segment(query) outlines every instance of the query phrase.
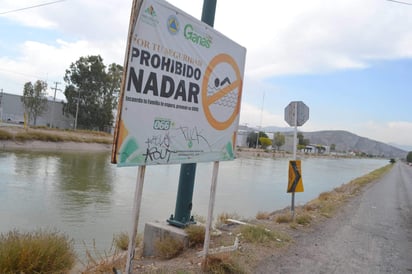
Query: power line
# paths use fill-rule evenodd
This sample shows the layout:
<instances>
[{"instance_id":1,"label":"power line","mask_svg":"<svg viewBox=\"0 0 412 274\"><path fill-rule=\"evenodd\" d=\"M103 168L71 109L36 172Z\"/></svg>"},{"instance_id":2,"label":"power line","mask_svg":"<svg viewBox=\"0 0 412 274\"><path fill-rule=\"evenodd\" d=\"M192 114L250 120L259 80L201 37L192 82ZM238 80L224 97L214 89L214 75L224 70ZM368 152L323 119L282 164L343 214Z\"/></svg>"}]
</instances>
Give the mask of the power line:
<instances>
[{"instance_id":1,"label":"power line","mask_svg":"<svg viewBox=\"0 0 412 274\"><path fill-rule=\"evenodd\" d=\"M394 0L386 0L388 1L397 3L402 4L408 5L412 5L412 3L400 1Z\"/></svg>"},{"instance_id":2,"label":"power line","mask_svg":"<svg viewBox=\"0 0 412 274\"><path fill-rule=\"evenodd\" d=\"M13 10L11 10L4 12L0 12L0 15L2 15L16 12L25 10L39 7L53 4L60 2L67 1L65 0L56 0L58 1L49 2L45 3L32 6L22 8Z\"/></svg>"}]
</instances>

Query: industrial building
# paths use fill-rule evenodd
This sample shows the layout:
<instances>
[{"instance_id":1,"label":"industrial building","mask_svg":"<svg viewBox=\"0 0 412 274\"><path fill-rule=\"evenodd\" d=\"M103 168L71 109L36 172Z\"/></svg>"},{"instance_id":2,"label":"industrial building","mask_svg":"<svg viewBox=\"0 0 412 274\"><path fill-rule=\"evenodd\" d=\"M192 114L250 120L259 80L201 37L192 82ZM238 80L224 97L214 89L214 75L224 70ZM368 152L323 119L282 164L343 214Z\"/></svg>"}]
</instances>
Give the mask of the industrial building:
<instances>
[{"instance_id":1,"label":"industrial building","mask_svg":"<svg viewBox=\"0 0 412 274\"><path fill-rule=\"evenodd\" d=\"M47 104L47 108L42 114L37 117L36 122L36 126L44 126L63 129L69 129L73 128L74 124L74 117L68 113L65 113L64 108L64 101L56 101L52 99L48 99ZM24 106L22 102L22 95L11 94L0 92L0 121L4 123L15 124L24 124Z\"/></svg>"}]
</instances>

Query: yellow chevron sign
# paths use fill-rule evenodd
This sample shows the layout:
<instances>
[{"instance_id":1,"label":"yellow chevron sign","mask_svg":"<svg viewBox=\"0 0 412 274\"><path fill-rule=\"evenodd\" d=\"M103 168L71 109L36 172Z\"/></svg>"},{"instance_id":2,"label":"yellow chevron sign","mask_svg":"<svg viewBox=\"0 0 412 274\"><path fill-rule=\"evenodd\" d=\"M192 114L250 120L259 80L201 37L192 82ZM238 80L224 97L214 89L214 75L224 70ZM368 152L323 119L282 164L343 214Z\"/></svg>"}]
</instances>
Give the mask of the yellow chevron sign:
<instances>
[{"instance_id":1,"label":"yellow chevron sign","mask_svg":"<svg viewBox=\"0 0 412 274\"><path fill-rule=\"evenodd\" d=\"M292 160L290 161L289 162L289 169L288 184L287 193L300 192L304 192L304 190L301 173L301 161L299 160Z\"/></svg>"}]
</instances>

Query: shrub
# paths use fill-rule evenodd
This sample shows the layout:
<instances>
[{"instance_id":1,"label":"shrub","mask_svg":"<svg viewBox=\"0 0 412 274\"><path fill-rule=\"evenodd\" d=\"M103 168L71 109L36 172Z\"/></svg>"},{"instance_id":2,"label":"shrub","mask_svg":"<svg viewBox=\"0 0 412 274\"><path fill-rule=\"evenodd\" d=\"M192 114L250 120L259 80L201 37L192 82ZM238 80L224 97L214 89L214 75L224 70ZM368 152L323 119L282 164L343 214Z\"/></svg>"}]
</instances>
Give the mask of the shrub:
<instances>
[{"instance_id":1,"label":"shrub","mask_svg":"<svg viewBox=\"0 0 412 274\"><path fill-rule=\"evenodd\" d=\"M264 212L258 212L256 215L256 219L261 220L266 220L270 219L270 213Z\"/></svg>"},{"instance_id":2,"label":"shrub","mask_svg":"<svg viewBox=\"0 0 412 274\"><path fill-rule=\"evenodd\" d=\"M170 259L175 257L179 255L183 250L184 246L182 242L169 236L166 236L165 238L161 240L157 240L154 245L156 252L160 258L165 259Z\"/></svg>"},{"instance_id":3,"label":"shrub","mask_svg":"<svg viewBox=\"0 0 412 274\"><path fill-rule=\"evenodd\" d=\"M331 199L332 193L330 192L323 192L319 194L318 199L322 201L325 201Z\"/></svg>"},{"instance_id":4,"label":"shrub","mask_svg":"<svg viewBox=\"0 0 412 274\"><path fill-rule=\"evenodd\" d=\"M195 225L191 225L186 228L185 229L186 232L188 236L189 242L189 246L199 246L203 245L205 236L205 227L203 226Z\"/></svg>"},{"instance_id":5,"label":"shrub","mask_svg":"<svg viewBox=\"0 0 412 274\"><path fill-rule=\"evenodd\" d=\"M0 130L0 140L9 140L13 139L13 135L10 133L6 131L2 130Z\"/></svg>"},{"instance_id":6,"label":"shrub","mask_svg":"<svg viewBox=\"0 0 412 274\"><path fill-rule=\"evenodd\" d=\"M236 261L231 258L228 254L221 254L219 255L209 256L206 261L206 265L202 265L203 270L207 271L209 273L213 273L220 274L231 273L238 274L246 273Z\"/></svg>"},{"instance_id":7,"label":"shrub","mask_svg":"<svg viewBox=\"0 0 412 274\"><path fill-rule=\"evenodd\" d=\"M128 250L129 240L129 236L127 232L120 232L119 234L115 234L113 238L115 247L120 250L124 250L122 251ZM136 235L135 243L135 247L139 246L142 240L141 236L140 235Z\"/></svg>"},{"instance_id":8,"label":"shrub","mask_svg":"<svg viewBox=\"0 0 412 274\"><path fill-rule=\"evenodd\" d=\"M120 249L121 250L127 250L128 248L129 241L129 237L127 233L126 232L122 232L114 236L114 241L116 248Z\"/></svg>"},{"instance_id":9,"label":"shrub","mask_svg":"<svg viewBox=\"0 0 412 274\"><path fill-rule=\"evenodd\" d=\"M61 273L72 269L76 259L72 240L69 240L66 236L59 233L39 230L31 233L21 233L16 230L0 235L0 268L3 273Z\"/></svg>"},{"instance_id":10,"label":"shrub","mask_svg":"<svg viewBox=\"0 0 412 274\"><path fill-rule=\"evenodd\" d=\"M241 227L241 233L245 240L252 243L267 243L273 241L286 242L290 241L290 237L282 233L275 231L271 231L267 229L262 226L252 226L246 225Z\"/></svg>"},{"instance_id":11,"label":"shrub","mask_svg":"<svg viewBox=\"0 0 412 274\"><path fill-rule=\"evenodd\" d=\"M314 203L308 203L304 205L303 208L306 211L313 211L317 209L318 207L318 205Z\"/></svg>"},{"instance_id":12,"label":"shrub","mask_svg":"<svg viewBox=\"0 0 412 274\"><path fill-rule=\"evenodd\" d=\"M304 214L302 215L298 215L296 218L296 223L297 223L301 225L306 225L310 224L310 223L312 219L312 217L308 214Z\"/></svg>"},{"instance_id":13,"label":"shrub","mask_svg":"<svg viewBox=\"0 0 412 274\"><path fill-rule=\"evenodd\" d=\"M336 206L332 203L321 203L319 210L321 215L328 218L331 218L336 209Z\"/></svg>"},{"instance_id":14,"label":"shrub","mask_svg":"<svg viewBox=\"0 0 412 274\"><path fill-rule=\"evenodd\" d=\"M286 213L284 214L278 215L276 218L276 222L279 223L287 223L291 222L292 219L290 214Z\"/></svg>"}]
</instances>

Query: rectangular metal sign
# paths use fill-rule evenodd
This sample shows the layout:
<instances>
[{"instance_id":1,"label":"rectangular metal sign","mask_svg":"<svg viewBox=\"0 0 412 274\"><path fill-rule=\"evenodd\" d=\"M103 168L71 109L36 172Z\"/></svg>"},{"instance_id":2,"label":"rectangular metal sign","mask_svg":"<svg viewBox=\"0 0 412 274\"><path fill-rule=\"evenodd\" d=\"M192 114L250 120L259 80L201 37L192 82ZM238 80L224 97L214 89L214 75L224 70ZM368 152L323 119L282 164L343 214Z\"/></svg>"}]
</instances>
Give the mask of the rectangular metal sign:
<instances>
[{"instance_id":1,"label":"rectangular metal sign","mask_svg":"<svg viewBox=\"0 0 412 274\"><path fill-rule=\"evenodd\" d=\"M209 26L162 0L144 0L134 29L130 47L130 53L127 60L126 75L116 127L112 156L112 162L122 166L187 163L229 160L234 159L234 147L239 118L246 50Z\"/></svg>"},{"instance_id":2,"label":"rectangular metal sign","mask_svg":"<svg viewBox=\"0 0 412 274\"><path fill-rule=\"evenodd\" d=\"M291 160L293 161L289 161L288 183L287 193L302 192L304 192L303 181L302 183L301 166L301 161L299 160Z\"/></svg>"}]
</instances>

